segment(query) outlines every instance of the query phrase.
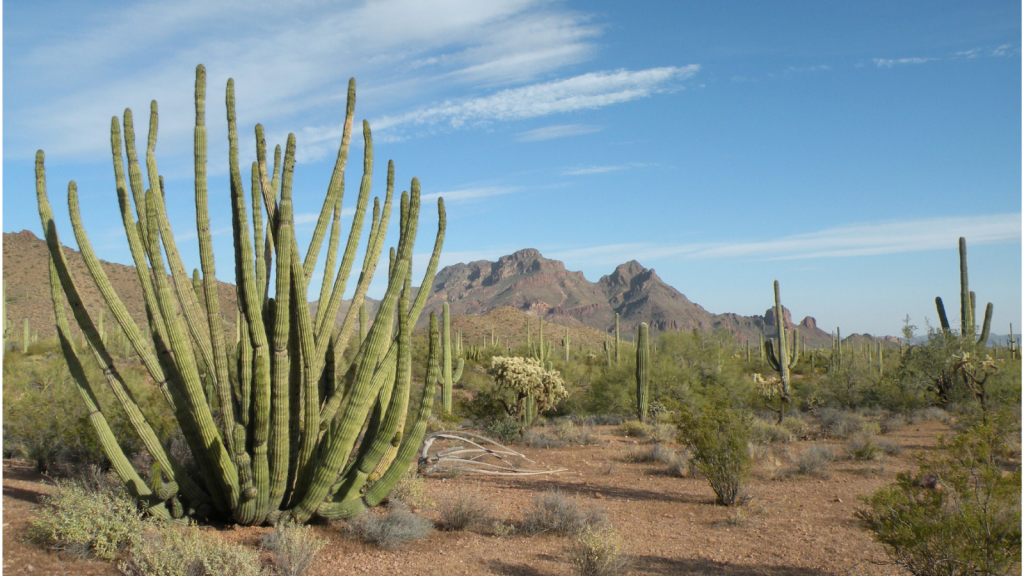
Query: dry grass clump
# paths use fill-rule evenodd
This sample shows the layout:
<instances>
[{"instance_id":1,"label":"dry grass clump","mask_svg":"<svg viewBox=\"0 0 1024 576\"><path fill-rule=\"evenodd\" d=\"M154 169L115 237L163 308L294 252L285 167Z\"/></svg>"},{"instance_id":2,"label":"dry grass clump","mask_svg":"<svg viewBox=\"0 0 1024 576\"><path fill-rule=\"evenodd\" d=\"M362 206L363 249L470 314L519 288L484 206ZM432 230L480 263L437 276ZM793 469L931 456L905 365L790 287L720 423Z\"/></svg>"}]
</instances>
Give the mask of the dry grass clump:
<instances>
[{"instance_id":1,"label":"dry grass clump","mask_svg":"<svg viewBox=\"0 0 1024 576\"><path fill-rule=\"evenodd\" d=\"M646 463L655 462L667 464L671 463L676 455L675 451L661 444L654 444L647 448L641 448L627 452L623 459L627 462L636 463Z\"/></svg>"},{"instance_id":2,"label":"dry grass clump","mask_svg":"<svg viewBox=\"0 0 1024 576\"><path fill-rule=\"evenodd\" d=\"M348 523L348 531L350 535L365 542L372 543L384 549L395 549L409 542L427 537L432 532L433 526L431 522L410 512L405 506L392 502L384 513L367 512Z\"/></svg>"},{"instance_id":3,"label":"dry grass clump","mask_svg":"<svg viewBox=\"0 0 1024 576\"><path fill-rule=\"evenodd\" d=\"M793 435L791 431L784 426L763 420L759 418L754 418L751 423L750 428L750 439L759 444L764 444L787 443L793 441Z\"/></svg>"},{"instance_id":4,"label":"dry grass clump","mask_svg":"<svg viewBox=\"0 0 1024 576\"><path fill-rule=\"evenodd\" d=\"M267 571L261 563L258 552L244 547L232 544L206 534L195 526L180 528L164 524L151 527L145 536L133 547L125 560L118 565L120 571L128 576L266 576Z\"/></svg>"},{"instance_id":5,"label":"dry grass clump","mask_svg":"<svg viewBox=\"0 0 1024 576\"><path fill-rule=\"evenodd\" d=\"M522 434L522 443L528 447L544 449L565 447L568 443L564 440L556 436L534 428L529 428Z\"/></svg>"},{"instance_id":6,"label":"dry grass clump","mask_svg":"<svg viewBox=\"0 0 1024 576\"><path fill-rule=\"evenodd\" d=\"M291 523L281 523L276 526L274 531L266 535L261 542L262 547L272 553L273 562L279 575L284 576L300 576L314 559L319 551L327 542L323 539L318 537L311 526Z\"/></svg>"},{"instance_id":7,"label":"dry grass clump","mask_svg":"<svg viewBox=\"0 0 1024 576\"><path fill-rule=\"evenodd\" d=\"M618 427L618 432L624 436L638 438L647 438L651 426L637 420L628 420L621 422Z\"/></svg>"},{"instance_id":8,"label":"dry grass clump","mask_svg":"<svg viewBox=\"0 0 1024 576\"><path fill-rule=\"evenodd\" d=\"M581 534L588 529L602 526L606 521L606 516L603 511L593 508L583 508L576 501L568 499L560 491L548 491L538 496L534 502L534 509L529 512L523 522L525 533L533 535L543 533L550 533L566 536Z\"/></svg>"},{"instance_id":9,"label":"dry grass clump","mask_svg":"<svg viewBox=\"0 0 1024 576\"><path fill-rule=\"evenodd\" d=\"M668 443L675 442L678 435L678 431L673 425L665 424L650 424L641 422L637 420L628 420L621 423L618 428L619 433L627 437L640 438L655 443Z\"/></svg>"},{"instance_id":10,"label":"dry grass clump","mask_svg":"<svg viewBox=\"0 0 1024 576\"><path fill-rule=\"evenodd\" d=\"M819 421L822 433L827 436L835 438L847 438L864 431L865 420L861 415L833 409L822 409L819 414Z\"/></svg>"},{"instance_id":11,"label":"dry grass clump","mask_svg":"<svg viewBox=\"0 0 1024 576\"><path fill-rule=\"evenodd\" d=\"M599 440L596 433L590 425L577 425L572 420L566 419L556 422L554 433L557 438L567 443L573 443L583 445L591 445L598 444Z\"/></svg>"},{"instance_id":12,"label":"dry grass clump","mask_svg":"<svg viewBox=\"0 0 1024 576\"><path fill-rule=\"evenodd\" d=\"M484 526L490 512L490 507L485 501L475 494L460 492L449 497L441 502L437 509L439 518L436 524L439 529L445 531L452 531L473 530Z\"/></svg>"},{"instance_id":13,"label":"dry grass clump","mask_svg":"<svg viewBox=\"0 0 1024 576\"><path fill-rule=\"evenodd\" d=\"M848 440L846 449L850 457L855 460L862 461L869 461L876 460L882 457L884 453L882 449L874 443L871 437L865 434L859 434L852 437Z\"/></svg>"},{"instance_id":14,"label":"dry grass clump","mask_svg":"<svg viewBox=\"0 0 1024 576\"><path fill-rule=\"evenodd\" d=\"M786 429L789 433L795 437L802 437L807 435L809 431L809 425L804 419L796 415L791 415L784 418L781 424L782 428Z\"/></svg>"},{"instance_id":15,"label":"dry grass clump","mask_svg":"<svg viewBox=\"0 0 1024 576\"><path fill-rule=\"evenodd\" d=\"M667 475L681 478L693 475L694 471L691 467L690 462L691 454L688 449L681 452L674 452L672 458L667 462L668 466L665 472Z\"/></svg>"},{"instance_id":16,"label":"dry grass clump","mask_svg":"<svg viewBox=\"0 0 1024 576\"><path fill-rule=\"evenodd\" d=\"M900 414L892 414L881 419L878 424L879 424L880 434L886 434L901 429L906 426L907 422L906 418Z\"/></svg>"},{"instance_id":17,"label":"dry grass clump","mask_svg":"<svg viewBox=\"0 0 1024 576\"><path fill-rule=\"evenodd\" d=\"M799 454L796 459L796 474L813 475L821 474L828 465L834 461L835 457L831 448L818 445L812 445Z\"/></svg>"},{"instance_id":18,"label":"dry grass clump","mask_svg":"<svg viewBox=\"0 0 1024 576\"><path fill-rule=\"evenodd\" d=\"M916 411L912 416L913 423L916 423L920 421L929 421L929 420L947 423L950 421L950 416L948 412L938 407L933 406Z\"/></svg>"},{"instance_id":19,"label":"dry grass clump","mask_svg":"<svg viewBox=\"0 0 1024 576\"><path fill-rule=\"evenodd\" d=\"M570 560L575 576L616 576L625 572L629 564L629 558L622 553L623 546L621 540L610 526L606 526L599 528L587 528L577 536L576 541L570 553Z\"/></svg>"},{"instance_id":20,"label":"dry grass clump","mask_svg":"<svg viewBox=\"0 0 1024 576\"><path fill-rule=\"evenodd\" d=\"M50 550L78 557L93 556L109 561L116 559L120 553L140 540L143 528L142 516L135 501L122 490L105 490L87 486L77 481L57 480L55 494L42 497L42 507L37 516L29 522L29 537Z\"/></svg>"}]
</instances>

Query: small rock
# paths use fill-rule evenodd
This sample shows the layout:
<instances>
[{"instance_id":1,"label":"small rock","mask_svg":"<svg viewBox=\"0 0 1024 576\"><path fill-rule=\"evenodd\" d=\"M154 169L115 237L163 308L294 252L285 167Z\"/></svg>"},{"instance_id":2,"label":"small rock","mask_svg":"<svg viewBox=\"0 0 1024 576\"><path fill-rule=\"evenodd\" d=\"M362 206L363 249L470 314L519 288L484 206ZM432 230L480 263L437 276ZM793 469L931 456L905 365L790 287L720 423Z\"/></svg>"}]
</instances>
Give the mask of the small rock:
<instances>
[{"instance_id":1,"label":"small rock","mask_svg":"<svg viewBox=\"0 0 1024 576\"><path fill-rule=\"evenodd\" d=\"M842 500L838 497L837 497L832 501L838 503L842 503Z\"/></svg>"},{"instance_id":2,"label":"small rock","mask_svg":"<svg viewBox=\"0 0 1024 576\"><path fill-rule=\"evenodd\" d=\"M605 497L600 493L599 492L594 494L594 497L598 499L602 499Z\"/></svg>"}]
</instances>

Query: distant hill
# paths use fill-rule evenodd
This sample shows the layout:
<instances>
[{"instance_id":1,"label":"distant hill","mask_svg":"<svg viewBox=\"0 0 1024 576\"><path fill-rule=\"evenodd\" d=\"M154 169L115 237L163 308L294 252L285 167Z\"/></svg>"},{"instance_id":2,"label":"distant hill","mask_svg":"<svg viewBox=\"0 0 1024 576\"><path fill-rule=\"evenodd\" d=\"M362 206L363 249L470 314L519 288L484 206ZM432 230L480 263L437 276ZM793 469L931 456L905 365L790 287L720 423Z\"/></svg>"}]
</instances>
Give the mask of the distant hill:
<instances>
[{"instance_id":1,"label":"distant hill","mask_svg":"<svg viewBox=\"0 0 1024 576\"><path fill-rule=\"evenodd\" d=\"M646 321L654 332L725 329L735 335L738 344L757 343L759 335L774 337L778 332L773 307L762 315L712 314L660 279L654 270L632 261L617 266L611 273L591 283L580 272L566 270L562 262L545 258L536 249L524 249L491 262L484 260L444 267L437 273L419 326L426 326L429 311L440 313L443 302L450 303L454 327L464 329L464 344L479 344L494 327L499 337L516 343L525 341L527 317L545 319L545 337L560 343L568 326L571 341L599 348L604 336L613 330L615 313L620 313L620 328L623 339L634 339L637 325ZM24 320L29 319L31 331L43 339L54 335L52 304L49 297L45 242L28 231L3 234L5 303L16 341L20 340ZM102 262L112 284L140 327L146 325L142 295L134 267ZM96 313L104 306L79 253L65 246L71 269L88 308ZM799 327L801 339L812 347L828 347L832 336L817 327L814 317L806 317L795 325L788 309L783 310L783 322L788 328ZM234 336L236 292L232 284L220 282L219 296L226 334ZM849 335L843 340L859 345L876 339L867 335ZM367 306L372 318L380 302L367 298ZM884 337L886 345L899 345L896 338ZM338 322L343 318L348 302L341 305ZM537 322L531 322L531 332L536 338ZM233 264L219 260L221 268Z\"/></svg>"}]
</instances>

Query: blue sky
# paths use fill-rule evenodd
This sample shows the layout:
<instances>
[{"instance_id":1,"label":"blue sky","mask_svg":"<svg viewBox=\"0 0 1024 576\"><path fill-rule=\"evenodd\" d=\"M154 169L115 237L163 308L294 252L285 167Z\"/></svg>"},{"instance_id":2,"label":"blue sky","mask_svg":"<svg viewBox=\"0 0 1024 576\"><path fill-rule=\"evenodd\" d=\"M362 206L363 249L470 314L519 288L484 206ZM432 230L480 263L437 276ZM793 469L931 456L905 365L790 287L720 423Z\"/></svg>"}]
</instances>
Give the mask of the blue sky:
<instances>
[{"instance_id":1,"label":"blue sky","mask_svg":"<svg viewBox=\"0 0 1024 576\"><path fill-rule=\"evenodd\" d=\"M386 161L394 158L399 185L418 175L429 198L446 197L449 227L442 264L490 259L530 246L595 280L634 258L709 311L761 315L772 303L772 280L780 279L784 302L798 319L813 314L823 329L898 335L905 314L918 326L936 322L933 298L958 299L957 236L968 240L971 284L981 303L994 302L996 333L1021 326L1021 7L1019 2L858 2L844 6L819 2L654 2L642 3L509 0L426 2L184 2L5 2L3 13L3 231L41 230L34 195L33 154L46 150L49 190L64 243L74 246L64 198L68 180L76 179L90 236L102 259L131 263L117 211L109 144L109 119L130 107L142 128L151 98L160 103L159 161L171 205L170 216L188 267L198 266L192 181L193 82L196 63L207 66L211 221L221 280L232 281L224 85L235 78L243 174L255 156L253 125L263 122L272 145L294 131L298 141L295 199L300 242L311 235L337 151L348 77L358 79L357 119L368 119L374 131L374 193L383 195ZM422 270L437 222L431 207L422 215L415 268ZM354 134L345 207L354 206L363 140Z\"/></svg>"}]
</instances>

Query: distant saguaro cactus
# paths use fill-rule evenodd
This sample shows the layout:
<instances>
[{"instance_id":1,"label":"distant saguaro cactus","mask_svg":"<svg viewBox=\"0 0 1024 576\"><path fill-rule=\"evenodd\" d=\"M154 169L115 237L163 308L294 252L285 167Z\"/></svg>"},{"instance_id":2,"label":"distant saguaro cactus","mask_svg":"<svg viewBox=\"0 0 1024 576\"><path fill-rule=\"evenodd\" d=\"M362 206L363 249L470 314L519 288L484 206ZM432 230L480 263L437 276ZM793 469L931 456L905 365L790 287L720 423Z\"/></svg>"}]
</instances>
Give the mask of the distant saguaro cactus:
<instances>
[{"instance_id":1,"label":"distant saguaro cactus","mask_svg":"<svg viewBox=\"0 0 1024 576\"><path fill-rule=\"evenodd\" d=\"M781 303L779 281L774 280L775 312L776 325L778 329L778 342L772 339L767 339L764 343L764 354L771 368L779 374L778 379L764 380L759 374L755 374L755 380L770 397L777 393L779 397L778 416L778 424L783 421L786 405L790 404L790 370L796 365L799 355L799 350L795 343L799 337L799 331L794 328L793 339L794 344L791 351L788 342L788 338L783 315L783 307Z\"/></svg>"},{"instance_id":2,"label":"distant saguaro cactus","mask_svg":"<svg viewBox=\"0 0 1024 576\"><path fill-rule=\"evenodd\" d=\"M960 237L958 242L959 256L961 324L960 336L974 338L977 329L975 314L976 310L975 293L969 290L967 259L967 249L965 237ZM974 342L978 346L985 348L989 336L993 307L991 301L986 307L981 333ZM950 330L950 326L941 297L936 297L935 301L941 327L948 334Z\"/></svg>"},{"instance_id":3,"label":"distant saguaro cactus","mask_svg":"<svg viewBox=\"0 0 1024 576\"><path fill-rule=\"evenodd\" d=\"M646 421L648 415L649 395L649 367L650 357L648 335L649 330L647 323L642 322L638 328L638 332L636 352L636 363L637 409L638 419L642 422Z\"/></svg>"},{"instance_id":4,"label":"distant saguaro cactus","mask_svg":"<svg viewBox=\"0 0 1024 576\"><path fill-rule=\"evenodd\" d=\"M445 301L442 308L442 330L441 335L442 347L442 408L445 414L452 414L452 385L460 380L464 366L464 358L458 358L457 365L453 373L452 365L454 360L452 350L452 341L450 327L450 312L449 305Z\"/></svg>"},{"instance_id":5,"label":"distant saguaro cactus","mask_svg":"<svg viewBox=\"0 0 1024 576\"><path fill-rule=\"evenodd\" d=\"M393 198L394 168L389 161L384 209L375 202L367 249L352 299L340 328L335 322L359 244L370 193L373 153L369 124L363 122L364 148L363 174L349 237L335 281L322 284L315 322L305 295L330 219L337 230L355 105L355 82L350 79L345 122L334 172L305 258L299 253L293 225L292 190L296 140L289 134L282 164L279 146L272 169L268 167L262 126L256 125L256 160L252 166L252 235L239 164L233 81L228 79L226 96L238 328L233 359L228 355L215 270L207 202L205 100L205 68L197 67L195 89L195 202L202 277L189 278L173 237L156 160L157 104L152 102L145 161L148 189L137 157L131 111L124 112L124 144L128 162L127 181L122 156L122 132L116 116L111 122L111 145L119 206L150 324L150 338L145 337L117 295L90 244L80 217L76 184L68 185L68 202L72 225L84 262L110 313L171 408L197 464L199 476L192 478L165 448L133 399L82 297L61 247L46 189L43 151L36 158L37 201L49 252L50 282L59 342L107 457L126 486L156 517L210 519L248 524L350 517L381 501L407 469L423 437L439 375L436 318L432 313L427 381L411 433L402 435L410 389L410 334L426 302L426 288L411 299L411 262L420 206L420 184L414 177L409 193L401 193L399 235L387 279L387 287L373 321L348 368L342 371L344 355L383 247ZM106 422L74 347L64 305L65 298L117 401L156 464L147 484L130 465ZM439 198L437 234L422 286L431 286L445 235L445 206ZM399 446L390 464L374 482L368 476L387 456L389 446ZM334 275L333 260L339 237L332 231L328 249L329 275ZM207 397L203 377L211 388Z\"/></svg>"}]
</instances>

